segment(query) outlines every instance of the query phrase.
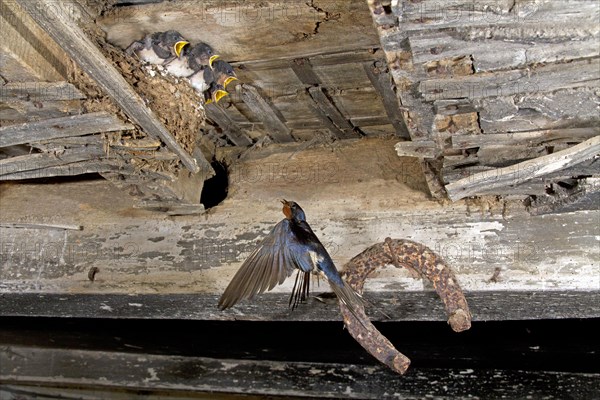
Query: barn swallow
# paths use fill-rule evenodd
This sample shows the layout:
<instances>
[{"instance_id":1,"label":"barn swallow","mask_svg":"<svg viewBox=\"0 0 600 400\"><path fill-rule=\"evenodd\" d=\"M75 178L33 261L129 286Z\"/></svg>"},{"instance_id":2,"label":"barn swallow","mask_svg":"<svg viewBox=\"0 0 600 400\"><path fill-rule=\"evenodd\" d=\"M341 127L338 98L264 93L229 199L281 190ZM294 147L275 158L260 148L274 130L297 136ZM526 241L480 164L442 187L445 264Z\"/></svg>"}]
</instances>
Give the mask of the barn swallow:
<instances>
[{"instance_id":1,"label":"barn swallow","mask_svg":"<svg viewBox=\"0 0 600 400\"><path fill-rule=\"evenodd\" d=\"M306 220L304 211L296 202L282 200L285 218L276 225L244 262L233 278L221 297L218 304L221 310L232 307L239 301L272 289L278 284L282 284L287 277L297 270L294 286L290 297L289 304L293 309L306 300L309 294L311 272L326 278L335 294L350 310L356 317L355 310L356 306L363 304L362 297L353 290L341 277L327 251L312 230Z\"/></svg>"},{"instance_id":2,"label":"barn swallow","mask_svg":"<svg viewBox=\"0 0 600 400\"><path fill-rule=\"evenodd\" d=\"M200 94L201 94L208 90L215 81L214 71L209 67L208 68L204 67L205 68L201 68L191 75L188 78L192 87Z\"/></svg>"},{"instance_id":3,"label":"barn swallow","mask_svg":"<svg viewBox=\"0 0 600 400\"><path fill-rule=\"evenodd\" d=\"M174 58L165 65L167 72L172 75L178 77L188 77L203 68L212 67L212 63L220 56L214 54L212 47L205 43L200 42L192 47L186 46L179 57Z\"/></svg>"},{"instance_id":4,"label":"barn swallow","mask_svg":"<svg viewBox=\"0 0 600 400\"><path fill-rule=\"evenodd\" d=\"M226 88L227 85L233 81L238 80L232 66L228 63L220 59L215 59L211 65L214 73L214 81Z\"/></svg>"},{"instance_id":5,"label":"barn swallow","mask_svg":"<svg viewBox=\"0 0 600 400\"><path fill-rule=\"evenodd\" d=\"M178 31L170 30L165 32L157 32L149 34L139 41L135 41L124 51L129 55L136 54L142 60L155 65L161 65L171 60L176 57L180 57L182 50L189 44Z\"/></svg>"},{"instance_id":6,"label":"barn swallow","mask_svg":"<svg viewBox=\"0 0 600 400\"><path fill-rule=\"evenodd\" d=\"M229 94L222 85L217 84L216 82L212 82L209 88L203 93L206 105L212 102L218 103L220 99L221 99Z\"/></svg>"}]
</instances>

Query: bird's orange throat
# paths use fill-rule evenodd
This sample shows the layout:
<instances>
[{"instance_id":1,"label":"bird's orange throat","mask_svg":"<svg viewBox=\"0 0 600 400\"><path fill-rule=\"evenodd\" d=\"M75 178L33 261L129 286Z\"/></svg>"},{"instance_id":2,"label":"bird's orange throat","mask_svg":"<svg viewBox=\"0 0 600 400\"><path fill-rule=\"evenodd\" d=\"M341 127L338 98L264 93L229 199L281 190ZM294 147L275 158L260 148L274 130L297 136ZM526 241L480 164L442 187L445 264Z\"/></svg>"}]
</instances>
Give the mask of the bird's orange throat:
<instances>
[{"instance_id":1,"label":"bird's orange throat","mask_svg":"<svg viewBox=\"0 0 600 400\"><path fill-rule=\"evenodd\" d=\"M284 203L283 208L282 210L286 218L291 220L292 218L292 212L290 206L286 203Z\"/></svg>"}]
</instances>

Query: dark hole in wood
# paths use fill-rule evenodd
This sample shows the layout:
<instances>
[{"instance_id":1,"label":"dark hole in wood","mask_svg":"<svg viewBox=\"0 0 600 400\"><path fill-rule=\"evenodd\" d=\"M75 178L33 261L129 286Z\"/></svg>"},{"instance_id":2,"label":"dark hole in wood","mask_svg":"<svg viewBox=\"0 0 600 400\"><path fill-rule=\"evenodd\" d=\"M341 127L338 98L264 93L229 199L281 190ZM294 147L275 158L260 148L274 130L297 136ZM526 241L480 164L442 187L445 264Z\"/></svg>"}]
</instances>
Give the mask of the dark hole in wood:
<instances>
[{"instance_id":1,"label":"dark hole in wood","mask_svg":"<svg viewBox=\"0 0 600 400\"><path fill-rule=\"evenodd\" d=\"M384 11L386 15L388 15L392 14L392 9L391 5L387 4L389 5L384 5L382 6Z\"/></svg>"},{"instance_id":2,"label":"dark hole in wood","mask_svg":"<svg viewBox=\"0 0 600 400\"><path fill-rule=\"evenodd\" d=\"M204 182L200 201L204 206L207 209L211 208L219 204L227 197L229 181L228 176L227 166L217 160L212 160L211 165L215 172L214 176Z\"/></svg>"}]
</instances>

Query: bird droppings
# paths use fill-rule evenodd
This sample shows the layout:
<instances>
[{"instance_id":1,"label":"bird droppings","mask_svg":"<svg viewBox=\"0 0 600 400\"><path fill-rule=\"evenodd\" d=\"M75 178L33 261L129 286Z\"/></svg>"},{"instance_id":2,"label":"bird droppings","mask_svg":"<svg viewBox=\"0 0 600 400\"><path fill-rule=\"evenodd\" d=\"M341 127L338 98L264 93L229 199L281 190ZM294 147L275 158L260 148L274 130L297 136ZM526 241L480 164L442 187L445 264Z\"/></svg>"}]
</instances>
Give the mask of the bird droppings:
<instances>
[{"instance_id":1,"label":"bird droppings","mask_svg":"<svg viewBox=\"0 0 600 400\"><path fill-rule=\"evenodd\" d=\"M154 368L148 368L147 371L150 376L149 378L145 378L144 381L144 382L159 381L161 381L160 380L157 375L157 373Z\"/></svg>"},{"instance_id":2,"label":"bird droppings","mask_svg":"<svg viewBox=\"0 0 600 400\"><path fill-rule=\"evenodd\" d=\"M142 307L143 305L144 304L136 303L128 303L129 306L134 307Z\"/></svg>"},{"instance_id":3,"label":"bird droppings","mask_svg":"<svg viewBox=\"0 0 600 400\"><path fill-rule=\"evenodd\" d=\"M100 309L106 311L111 312L113 311L112 307L109 306L105 304L102 304L100 307Z\"/></svg>"},{"instance_id":4,"label":"bird droppings","mask_svg":"<svg viewBox=\"0 0 600 400\"><path fill-rule=\"evenodd\" d=\"M235 368L239 366L239 364L237 363L221 362L221 368L223 371L227 371Z\"/></svg>"}]
</instances>

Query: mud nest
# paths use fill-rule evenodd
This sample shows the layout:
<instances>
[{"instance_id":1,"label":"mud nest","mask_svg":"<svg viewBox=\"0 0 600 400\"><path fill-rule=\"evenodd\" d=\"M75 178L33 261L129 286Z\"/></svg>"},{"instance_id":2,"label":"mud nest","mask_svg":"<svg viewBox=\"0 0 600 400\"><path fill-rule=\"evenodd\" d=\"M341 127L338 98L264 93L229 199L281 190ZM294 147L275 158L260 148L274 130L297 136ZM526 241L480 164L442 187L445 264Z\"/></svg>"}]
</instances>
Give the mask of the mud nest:
<instances>
[{"instance_id":1,"label":"mud nest","mask_svg":"<svg viewBox=\"0 0 600 400\"><path fill-rule=\"evenodd\" d=\"M164 73L161 67L145 65L136 58L126 56L123 50L112 45L105 40L104 32L96 25L83 27L87 34L102 52L107 59L111 60L113 64L125 79L136 91L176 140L189 154L193 154L194 149L198 146L202 128L205 124L204 101L187 83ZM83 101L82 107L85 112L105 111L117 115L124 120L129 119L108 95L104 93L90 77L71 61L70 80L88 97ZM149 171L165 171L176 173L182 166L179 161L167 160L138 160L134 158L130 161L135 165ZM133 130L113 133L105 135L109 147L111 142L145 138L146 134L138 128Z\"/></svg>"}]
</instances>

